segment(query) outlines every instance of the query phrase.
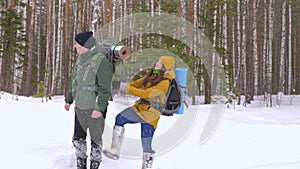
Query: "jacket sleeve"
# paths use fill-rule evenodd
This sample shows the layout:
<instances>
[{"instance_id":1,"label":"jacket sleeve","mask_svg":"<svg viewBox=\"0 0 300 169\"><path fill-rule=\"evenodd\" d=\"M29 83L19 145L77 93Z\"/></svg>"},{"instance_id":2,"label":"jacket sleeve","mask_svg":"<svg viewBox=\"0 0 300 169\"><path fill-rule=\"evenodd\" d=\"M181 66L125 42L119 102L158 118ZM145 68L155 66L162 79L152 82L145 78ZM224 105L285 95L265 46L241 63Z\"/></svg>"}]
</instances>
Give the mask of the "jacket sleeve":
<instances>
[{"instance_id":1,"label":"jacket sleeve","mask_svg":"<svg viewBox=\"0 0 300 169\"><path fill-rule=\"evenodd\" d=\"M149 97L152 91L153 92L155 90L160 90L164 92L162 93L167 93L169 86L169 81L167 80L163 80L157 84L156 85L149 88L144 89L135 87L132 85L128 85L126 90L127 92L128 93L133 95L144 99L149 100Z\"/></svg>"},{"instance_id":2,"label":"jacket sleeve","mask_svg":"<svg viewBox=\"0 0 300 169\"><path fill-rule=\"evenodd\" d=\"M105 110L108 104L108 100L111 94L111 88L113 73L113 69L112 65L108 60L107 58L103 57L102 61L100 63L99 67L97 71L96 78L96 82L98 86L97 99L95 104L94 109L95 110L102 112Z\"/></svg>"},{"instance_id":3,"label":"jacket sleeve","mask_svg":"<svg viewBox=\"0 0 300 169\"><path fill-rule=\"evenodd\" d=\"M137 88L141 88L143 80L146 78L144 77L141 78L135 81L127 83L129 84L127 85Z\"/></svg>"},{"instance_id":4,"label":"jacket sleeve","mask_svg":"<svg viewBox=\"0 0 300 169\"><path fill-rule=\"evenodd\" d=\"M73 96L73 90L72 92L73 88L73 84L72 86L74 79L75 81L76 71L76 65L75 63L73 70L72 75L70 79L69 85L65 98L65 103L67 103L72 104L74 99Z\"/></svg>"}]
</instances>

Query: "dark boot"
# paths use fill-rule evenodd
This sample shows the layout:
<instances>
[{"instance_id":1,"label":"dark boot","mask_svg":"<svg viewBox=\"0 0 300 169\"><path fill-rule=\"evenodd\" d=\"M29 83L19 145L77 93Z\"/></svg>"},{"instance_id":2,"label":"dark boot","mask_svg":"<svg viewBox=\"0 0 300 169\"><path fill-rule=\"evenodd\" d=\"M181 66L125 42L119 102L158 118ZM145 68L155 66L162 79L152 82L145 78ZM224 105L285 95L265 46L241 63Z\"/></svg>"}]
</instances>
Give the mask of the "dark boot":
<instances>
[{"instance_id":1,"label":"dark boot","mask_svg":"<svg viewBox=\"0 0 300 169\"><path fill-rule=\"evenodd\" d=\"M73 138L72 142L75 149L75 154L77 159L87 159L87 155L86 153L87 149L86 140L79 138L81 139Z\"/></svg>"},{"instance_id":2,"label":"dark boot","mask_svg":"<svg viewBox=\"0 0 300 169\"><path fill-rule=\"evenodd\" d=\"M90 169L98 169L100 165L100 162L96 161L91 161L90 165Z\"/></svg>"},{"instance_id":3,"label":"dark boot","mask_svg":"<svg viewBox=\"0 0 300 169\"><path fill-rule=\"evenodd\" d=\"M90 161L91 159L90 168L91 169L98 169L100 164L102 160L102 144L95 144L92 140L91 149Z\"/></svg>"},{"instance_id":4,"label":"dark boot","mask_svg":"<svg viewBox=\"0 0 300 169\"><path fill-rule=\"evenodd\" d=\"M86 141L83 139L81 139L73 138L72 143L73 141L73 145L75 149L76 160L77 164L77 169L86 169L87 160L85 159L87 159L86 150L87 144L86 146Z\"/></svg>"},{"instance_id":5,"label":"dark boot","mask_svg":"<svg viewBox=\"0 0 300 169\"><path fill-rule=\"evenodd\" d=\"M86 159L82 158L79 158L75 161L77 161L77 169L87 169L86 164Z\"/></svg>"}]
</instances>

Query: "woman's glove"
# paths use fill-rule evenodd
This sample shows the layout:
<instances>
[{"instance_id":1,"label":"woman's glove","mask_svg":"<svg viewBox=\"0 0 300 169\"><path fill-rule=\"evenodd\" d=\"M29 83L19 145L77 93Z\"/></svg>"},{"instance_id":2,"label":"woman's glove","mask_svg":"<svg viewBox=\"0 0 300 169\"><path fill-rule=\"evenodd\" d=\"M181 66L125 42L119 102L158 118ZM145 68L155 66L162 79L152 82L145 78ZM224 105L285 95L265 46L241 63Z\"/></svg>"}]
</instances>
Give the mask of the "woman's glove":
<instances>
[{"instance_id":1,"label":"woman's glove","mask_svg":"<svg viewBox=\"0 0 300 169\"><path fill-rule=\"evenodd\" d=\"M126 91L127 85L127 83L125 82L121 82L120 85L119 90L122 91Z\"/></svg>"}]
</instances>

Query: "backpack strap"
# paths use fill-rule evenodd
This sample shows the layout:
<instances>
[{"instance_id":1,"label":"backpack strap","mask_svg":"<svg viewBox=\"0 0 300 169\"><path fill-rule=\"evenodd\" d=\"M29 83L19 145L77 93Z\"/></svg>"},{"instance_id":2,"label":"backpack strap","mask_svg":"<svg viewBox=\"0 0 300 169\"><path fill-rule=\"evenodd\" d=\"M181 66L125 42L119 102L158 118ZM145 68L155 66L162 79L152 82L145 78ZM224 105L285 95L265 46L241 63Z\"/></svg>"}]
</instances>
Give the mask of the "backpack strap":
<instances>
[{"instance_id":1,"label":"backpack strap","mask_svg":"<svg viewBox=\"0 0 300 169\"><path fill-rule=\"evenodd\" d=\"M150 102L148 100L141 98L140 99L140 104L149 104L150 106Z\"/></svg>"}]
</instances>

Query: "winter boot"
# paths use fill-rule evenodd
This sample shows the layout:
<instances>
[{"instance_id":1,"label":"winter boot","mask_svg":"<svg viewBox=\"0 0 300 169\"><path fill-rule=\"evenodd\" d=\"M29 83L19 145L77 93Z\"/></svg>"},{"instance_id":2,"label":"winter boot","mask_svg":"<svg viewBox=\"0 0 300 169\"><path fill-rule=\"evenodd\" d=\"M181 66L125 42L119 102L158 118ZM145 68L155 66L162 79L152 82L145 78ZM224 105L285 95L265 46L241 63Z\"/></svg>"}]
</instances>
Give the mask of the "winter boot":
<instances>
[{"instance_id":1,"label":"winter boot","mask_svg":"<svg viewBox=\"0 0 300 169\"><path fill-rule=\"evenodd\" d=\"M91 161L90 165L90 169L98 169L100 165L100 162L96 161Z\"/></svg>"},{"instance_id":2,"label":"winter boot","mask_svg":"<svg viewBox=\"0 0 300 169\"><path fill-rule=\"evenodd\" d=\"M118 160L120 156L121 147L123 139L124 133L125 128L121 126L117 126L115 125L114 127L112 141L111 148L107 149L106 148L103 152L105 156L114 160Z\"/></svg>"},{"instance_id":3,"label":"winter boot","mask_svg":"<svg viewBox=\"0 0 300 169\"><path fill-rule=\"evenodd\" d=\"M86 149L87 149L86 140L82 139L73 138L72 143L73 141L73 145L75 149L76 160L77 164L77 169L86 169L86 158L87 160Z\"/></svg>"},{"instance_id":4,"label":"winter boot","mask_svg":"<svg viewBox=\"0 0 300 169\"><path fill-rule=\"evenodd\" d=\"M142 169L151 169L152 167L154 156L154 151L153 153L149 152L143 152L143 160Z\"/></svg>"},{"instance_id":5,"label":"winter boot","mask_svg":"<svg viewBox=\"0 0 300 169\"><path fill-rule=\"evenodd\" d=\"M100 164L102 160L102 143L100 144L95 144L92 140L91 148L90 161L91 159L90 168L91 169L98 169Z\"/></svg>"},{"instance_id":6,"label":"winter boot","mask_svg":"<svg viewBox=\"0 0 300 169\"><path fill-rule=\"evenodd\" d=\"M76 163L77 161L77 169L87 169L86 166L86 159L82 158L77 158Z\"/></svg>"}]
</instances>

